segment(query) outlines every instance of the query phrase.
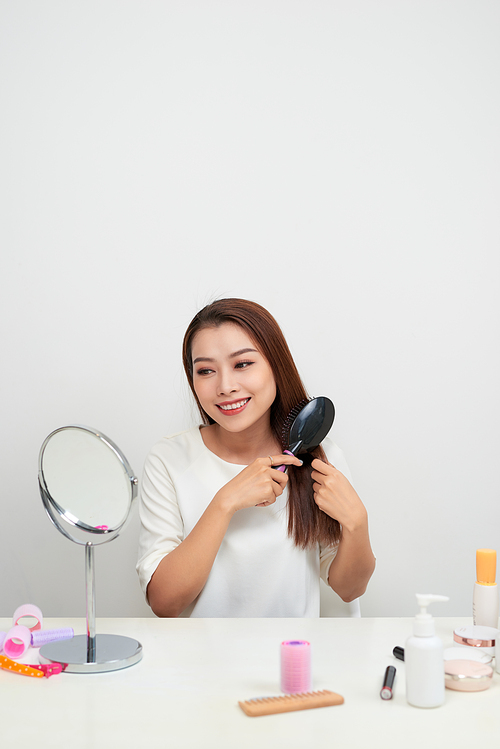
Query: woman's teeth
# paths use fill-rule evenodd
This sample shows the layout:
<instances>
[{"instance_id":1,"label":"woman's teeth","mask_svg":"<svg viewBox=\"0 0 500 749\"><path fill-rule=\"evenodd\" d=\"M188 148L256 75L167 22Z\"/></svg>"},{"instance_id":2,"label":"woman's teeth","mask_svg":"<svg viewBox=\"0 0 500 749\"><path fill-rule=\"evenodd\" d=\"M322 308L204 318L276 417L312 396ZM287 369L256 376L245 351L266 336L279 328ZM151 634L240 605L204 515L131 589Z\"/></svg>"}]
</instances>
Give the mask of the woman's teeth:
<instances>
[{"instance_id":1,"label":"woman's teeth","mask_svg":"<svg viewBox=\"0 0 500 749\"><path fill-rule=\"evenodd\" d=\"M250 399L248 398L232 404L225 405L221 405L217 406L222 410L225 411L234 410L240 408L246 404Z\"/></svg>"}]
</instances>

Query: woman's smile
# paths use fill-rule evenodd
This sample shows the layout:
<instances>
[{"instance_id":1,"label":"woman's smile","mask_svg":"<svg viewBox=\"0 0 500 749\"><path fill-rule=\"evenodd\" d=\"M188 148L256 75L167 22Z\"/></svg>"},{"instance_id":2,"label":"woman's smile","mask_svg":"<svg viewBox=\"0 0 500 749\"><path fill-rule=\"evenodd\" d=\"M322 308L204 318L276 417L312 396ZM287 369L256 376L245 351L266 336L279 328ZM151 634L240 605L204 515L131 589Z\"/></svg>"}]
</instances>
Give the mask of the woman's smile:
<instances>
[{"instance_id":1,"label":"woman's smile","mask_svg":"<svg viewBox=\"0 0 500 749\"><path fill-rule=\"evenodd\" d=\"M220 403L216 404L219 409L224 413L228 415L233 415L237 413L241 413L247 404L250 400L250 397L245 399L231 402Z\"/></svg>"}]
</instances>

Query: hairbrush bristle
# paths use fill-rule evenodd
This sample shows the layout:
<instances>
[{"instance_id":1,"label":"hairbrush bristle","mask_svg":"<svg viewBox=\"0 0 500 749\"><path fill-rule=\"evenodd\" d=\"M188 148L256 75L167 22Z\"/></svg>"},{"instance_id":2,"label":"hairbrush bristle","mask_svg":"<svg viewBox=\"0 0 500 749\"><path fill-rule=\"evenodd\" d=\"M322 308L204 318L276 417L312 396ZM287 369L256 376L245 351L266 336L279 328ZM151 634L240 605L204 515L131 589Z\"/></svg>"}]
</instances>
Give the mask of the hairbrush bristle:
<instances>
[{"instance_id":1,"label":"hairbrush bristle","mask_svg":"<svg viewBox=\"0 0 500 749\"><path fill-rule=\"evenodd\" d=\"M303 399L290 411L285 420L283 424L281 436L282 450L289 450L289 440L290 430L295 419L303 408L310 402L309 399Z\"/></svg>"}]
</instances>

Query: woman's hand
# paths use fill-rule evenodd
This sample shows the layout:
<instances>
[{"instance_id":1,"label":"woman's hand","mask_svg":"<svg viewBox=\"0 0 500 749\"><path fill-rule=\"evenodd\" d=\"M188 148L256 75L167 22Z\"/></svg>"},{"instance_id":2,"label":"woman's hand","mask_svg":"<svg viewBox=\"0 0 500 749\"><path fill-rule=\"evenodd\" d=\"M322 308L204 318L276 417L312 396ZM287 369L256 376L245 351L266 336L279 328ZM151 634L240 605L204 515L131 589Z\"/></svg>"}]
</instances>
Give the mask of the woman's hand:
<instances>
[{"instance_id":1,"label":"woman's hand","mask_svg":"<svg viewBox=\"0 0 500 749\"><path fill-rule=\"evenodd\" d=\"M313 469L311 474L313 481L314 499L319 509L338 521L346 531L353 532L367 525L367 512L361 500L347 478L330 463L315 458L311 464Z\"/></svg>"},{"instance_id":2,"label":"woman's hand","mask_svg":"<svg viewBox=\"0 0 500 749\"><path fill-rule=\"evenodd\" d=\"M288 475L272 466L289 465L301 466L302 462L293 455L283 454L259 458L245 468L233 479L220 489L215 496L213 501L232 513L244 508L266 506L274 503L277 497L282 494L288 481Z\"/></svg>"}]
</instances>

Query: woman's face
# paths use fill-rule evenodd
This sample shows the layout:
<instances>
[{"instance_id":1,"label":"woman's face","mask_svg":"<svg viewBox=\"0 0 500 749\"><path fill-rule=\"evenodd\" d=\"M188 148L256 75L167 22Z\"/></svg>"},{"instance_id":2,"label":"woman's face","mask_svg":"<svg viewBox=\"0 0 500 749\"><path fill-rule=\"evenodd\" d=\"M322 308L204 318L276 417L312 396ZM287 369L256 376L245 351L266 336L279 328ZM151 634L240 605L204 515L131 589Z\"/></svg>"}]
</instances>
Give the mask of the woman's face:
<instances>
[{"instance_id":1,"label":"woman's face","mask_svg":"<svg viewBox=\"0 0 500 749\"><path fill-rule=\"evenodd\" d=\"M225 323L218 327L203 328L194 336L192 347L193 371L193 383L196 394L205 412L224 429L234 432L240 432L259 424L269 427L271 406L276 396L276 385L270 365L249 336L240 326L230 323Z\"/></svg>"}]
</instances>

